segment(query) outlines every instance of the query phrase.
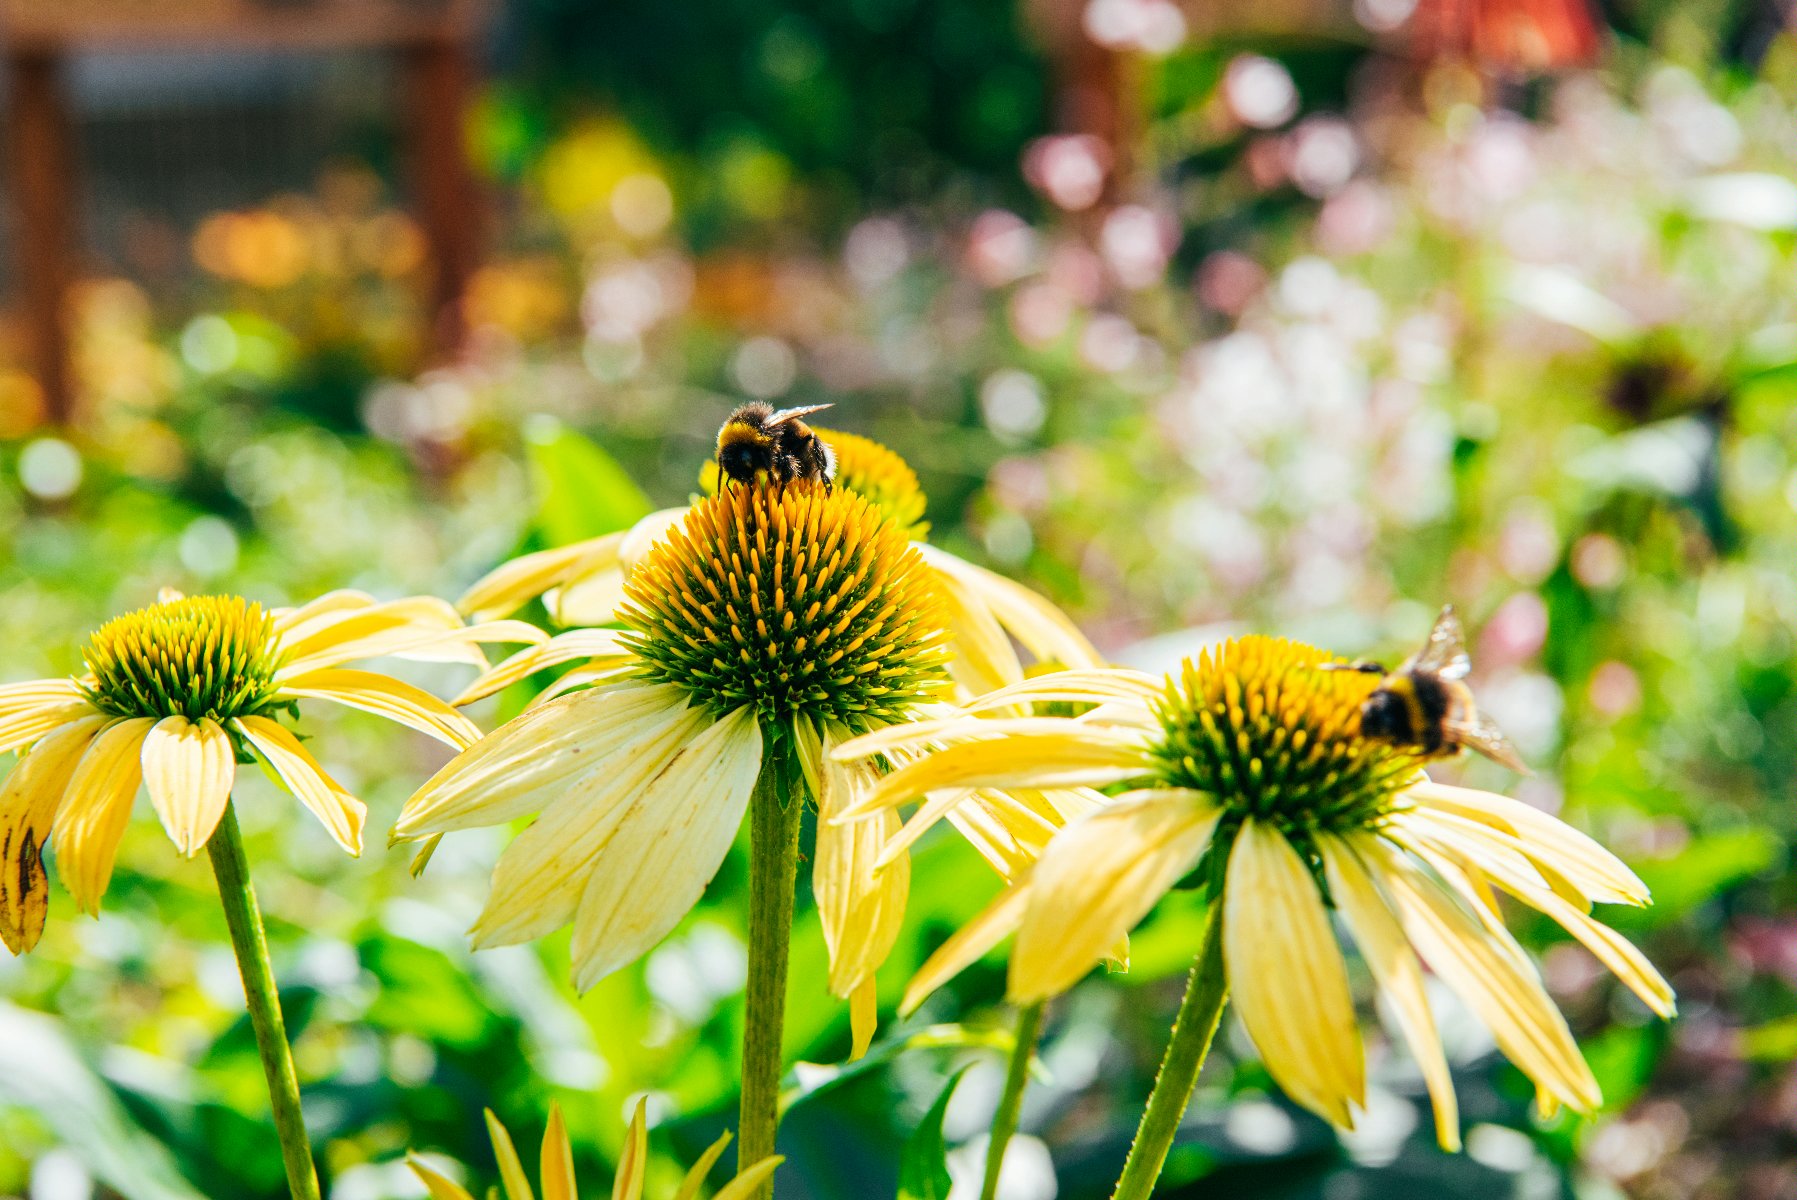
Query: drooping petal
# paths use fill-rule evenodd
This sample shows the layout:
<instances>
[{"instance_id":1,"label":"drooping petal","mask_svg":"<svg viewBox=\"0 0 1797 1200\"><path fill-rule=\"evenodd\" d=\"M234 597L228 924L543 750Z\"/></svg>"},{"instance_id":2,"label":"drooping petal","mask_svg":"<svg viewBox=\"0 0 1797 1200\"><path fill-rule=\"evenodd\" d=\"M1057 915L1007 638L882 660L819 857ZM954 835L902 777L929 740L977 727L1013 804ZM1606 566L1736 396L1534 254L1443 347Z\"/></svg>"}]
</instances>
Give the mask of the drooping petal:
<instances>
[{"instance_id":1,"label":"drooping petal","mask_svg":"<svg viewBox=\"0 0 1797 1200\"><path fill-rule=\"evenodd\" d=\"M838 824L832 819L872 786L875 775L867 766L836 763L826 755L820 756L821 788L817 795L819 817L812 880L830 963L828 986L834 996L845 998L853 994L886 959L899 935L909 891L910 871L909 858L901 856L882 869L879 865L886 844L900 829L899 815L891 810L867 820Z\"/></svg>"},{"instance_id":2,"label":"drooping petal","mask_svg":"<svg viewBox=\"0 0 1797 1200\"><path fill-rule=\"evenodd\" d=\"M271 610L274 631L288 638L300 637L339 618L342 614L355 610L373 607L381 602L368 593L352 589L339 589L324 594L300 606Z\"/></svg>"},{"instance_id":3,"label":"drooping petal","mask_svg":"<svg viewBox=\"0 0 1797 1200\"><path fill-rule=\"evenodd\" d=\"M68 701L51 701L34 707L21 709L8 716L0 716L0 754L21 750L65 724L93 714L97 711L82 698Z\"/></svg>"},{"instance_id":4,"label":"drooping petal","mask_svg":"<svg viewBox=\"0 0 1797 1200\"><path fill-rule=\"evenodd\" d=\"M1575 1110L1592 1113L1601 1103L1601 1092L1563 1019L1543 989L1539 976L1512 937L1489 928L1394 846L1375 835L1353 835L1348 839L1377 882L1423 960L1487 1025L1501 1050L1524 1072Z\"/></svg>"},{"instance_id":5,"label":"drooping petal","mask_svg":"<svg viewBox=\"0 0 1797 1200\"><path fill-rule=\"evenodd\" d=\"M1520 837L1531 857L1546 858L1558 871L1579 885L1591 901L1644 905L1650 901L1649 890L1638 876L1603 846L1570 825L1523 802L1504 796L1425 780L1411 786L1405 794L1423 806L1437 808L1510 831Z\"/></svg>"},{"instance_id":6,"label":"drooping petal","mask_svg":"<svg viewBox=\"0 0 1797 1200\"><path fill-rule=\"evenodd\" d=\"M494 569L471 586L456 602L456 606L470 621L484 621L508 616L561 581L575 566L604 544L615 545L622 535L612 534L601 537L516 557Z\"/></svg>"},{"instance_id":7,"label":"drooping petal","mask_svg":"<svg viewBox=\"0 0 1797 1200\"><path fill-rule=\"evenodd\" d=\"M42 933L48 910L48 884L41 858L75 768L109 718L97 714L69 722L39 742L19 760L0 788L0 941L15 955L33 950Z\"/></svg>"},{"instance_id":8,"label":"drooping petal","mask_svg":"<svg viewBox=\"0 0 1797 1200\"><path fill-rule=\"evenodd\" d=\"M1006 889L990 904L940 946L919 969L908 985L900 1006L900 1015L909 1015L931 994L956 975L982 958L1020 926L1030 902L1029 879L1027 873Z\"/></svg>"},{"instance_id":9,"label":"drooping petal","mask_svg":"<svg viewBox=\"0 0 1797 1200\"><path fill-rule=\"evenodd\" d=\"M177 715L158 721L143 740L142 768L150 799L169 836L180 853L189 857L207 844L229 800L235 776L235 752L227 732L209 717L202 717L197 723Z\"/></svg>"},{"instance_id":10,"label":"drooping petal","mask_svg":"<svg viewBox=\"0 0 1797 1200\"><path fill-rule=\"evenodd\" d=\"M94 738L72 773L54 829L59 874L81 910L95 916L112 872L117 849L129 819L133 801L142 781L141 748L146 735L157 722L152 718L130 718L109 725Z\"/></svg>"},{"instance_id":11,"label":"drooping petal","mask_svg":"<svg viewBox=\"0 0 1797 1200\"><path fill-rule=\"evenodd\" d=\"M1331 893L1381 991L1389 1001L1391 1012L1424 1078L1432 1101L1438 1144L1451 1153L1461 1147L1457 1101L1449 1067L1428 1001L1421 964L1369 873L1348 844L1330 835L1317 838Z\"/></svg>"},{"instance_id":12,"label":"drooping petal","mask_svg":"<svg viewBox=\"0 0 1797 1200\"><path fill-rule=\"evenodd\" d=\"M1271 1074L1292 1099L1342 1128L1352 1128L1352 1107L1365 1105L1365 1065L1345 965L1316 884L1302 858L1273 826L1251 818L1243 822L1230 854L1223 896L1225 957L1236 1010Z\"/></svg>"},{"instance_id":13,"label":"drooping petal","mask_svg":"<svg viewBox=\"0 0 1797 1200\"><path fill-rule=\"evenodd\" d=\"M314 698L326 700L377 715L407 726L462 751L481 738L481 731L473 722L430 693L395 678L374 672L342 668L323 669L288 679L279 689L278 698Z\"/></svg>"},{"instance_id":14,"label":"drooping petal","mask_svg":"<svg viewBox=\"0 0 1797 1200\"><path fill-rule=\"evenodd\" d=\"M951 675L969 694L978 695L1014 684L1023 680L1023 669L1009 637L987 605L954 573L938 570L935 574L936 591L943 600L945 623L952 635L955 654L949 664Z\"/></svg>"},{"instance_id":15,"label":"drooping petal","mask_svg":"<svg viewBox=\"0 0 1797 1200\"><path fill-rule=\"evenodd\" d=\"M559 1104L553 1102L541 1148L540 1173L543 1200L577 1200L577 1189L570 1142Z\"/></svg>"},{"instance_id":16,"label":"drooping petal","mask_svg":"<svg viewBox=\"0 0 1797 1200\"><path fill-rule=\"evenodd\" d=\"M450 702L460 708L495 694L537 672L562 663L587 659L624 660L632 656L620 643L621 630L579 629L557 635L541 645L528 647L506 659L481 675Z\"/></svg>"},{"instance_id":17,"label":"drooping petal","mask_svg":"<svg viewBox=\"0 0 1797 1200\"><path fill-rule=\"evenodd\" d=\"M484 1115L496 1161L499 1168L502 1183L507 1195L507 1200L535 1200L512 1137L489 1108Z\"/></svg>"},{"instance_id":18,"label":"drooping petal","mask_svg":"<svg viewBox=\"0 0 1797 1200\"><path fill-rule=\"evenodd\" d=\"M1069 668L1102 667L1105 661L1075 625L1049 601L1024 586L927 544L919 544L919 551L932 567L959 580L962 585L975 592L1009 633L1022 643L1038 661L1056 663Z\"/></svg>"},{"instance_id":19,"label":"drooping petal","mask_svg":"<svg viewBox=\"0 0 1797 1200\"><path fill-rule=\"evenodd\" d=\"M1031 898L1010 962L1009 998L1020 1005L1041 1000L1069 989L1115 947L1177 881L1191 870L1207 847L1219 812L1197 793L1169 790L1100 809L1070 823L1052 840L1032 874Z\"/></svg>"},{"instance_id":20,"label":"drooping petal","mask_svg":"<svg viewBox=\"0 0 1797 1200\"><path fill-rule=\"evenodd\" d=\"M25 711L67 704L84 698L81 689L75 680L64 678L53 678L24 681L0 686L0 719L8 718Z\"/></svg>"},{"instance_id":21,"label":"drooping petal","mask_svg":"<svg viewBox=\"0 0 1797 1200\"><path fill-rule=\"evenodd\" d=\"M360 855L367 807L335 782L313 758L292 733L272 720L257 716L234 718L234 725L275 772L291 793L317 817L338 844L353 855Z\"/></svg>"},{"instance_id":22,"label":"drooping petal","mask_svg":"<svg viewBox=\"0 0 1797 1200\"><path fill-rule=\"evenodd\" d=\"M398 841L504 822L542 810L559 791L606 760L614 752L653 731L673 724L688 710L685 694L671 685L638 685L580 692L530 710L484 738L445 765L405 803L392 834Z\"/></svg>"},{"instance_id":23,"label":"drooping petal","mask_svg":"<svg viewBox=\"0 0 1797 1200\"><path fill-rule=\"evenodd\" d=\"M614 834L616 823L634 800L668 768L678 754L711 722L703 711L683 708L667 713L580 777L539 793L548 800L539 818L514 839L501 855L493 873L489 898L470 933L477 948L523 942L547 933L573 920L594 858Z\"/></svg>"},{"instance_id":24,"label":"drooping petal","mask_svg":"<svg viewBox=\"0 0 1797 1200\"><path fill-rule=\"evenodd\" d=\"M875 975L871 973L854 988L850 996L852 1043L849 1059L854 1062L864 1057L871 1045L877 1029L878 987Z\"/></svg>"},{"instance_id":25,"label":"drooping petal","mask_svg":"<svg viewBox=\"0 0 1797 1200\"><path fill-rule=\"evenodd\" d=\"M665 770L620 811L610 835L596 855L575 916L572 947L577 987L583 991L656 945L691 909L720 866L740 826L762 761L762 734L751 710L744 708L725 717L700 734Z\"/></svg>"},{"instance_id":26,"label":"drooping petal","mask_svg":"<svg viewBox=\"0 0 1797 1200\"><path fill-rule=\"evenodd\" d=\"M1413 814L1401 824L1406 832L1415 830L1433 838L1448 854L1492 880L1499 887L1559 923L1606 966L1657 1015L1670 1020L1677 1012L1672 986L1634 945L1547 886L1520 855L1501 854L1455 825L1450 818Z\"/></svg>"}]
</instances>

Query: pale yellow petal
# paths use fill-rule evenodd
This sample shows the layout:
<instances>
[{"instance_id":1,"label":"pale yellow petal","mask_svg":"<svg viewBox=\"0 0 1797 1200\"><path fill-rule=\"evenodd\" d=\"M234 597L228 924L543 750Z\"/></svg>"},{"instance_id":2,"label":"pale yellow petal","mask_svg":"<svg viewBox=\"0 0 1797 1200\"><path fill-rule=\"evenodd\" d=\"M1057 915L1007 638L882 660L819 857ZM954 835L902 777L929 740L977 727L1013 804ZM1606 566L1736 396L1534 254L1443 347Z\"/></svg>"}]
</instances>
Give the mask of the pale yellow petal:
<instances>
[{"instance_id":1,"label":"pale yellow petal","mask_svg":"<svg viewBox=\"0 0 1797 1200\"><path fill-rule=\"evenodd\" d=\"M910 763L882 779L879 785L837 819L844 821L870 815L942 788L1103 786L1143 775L1149 766L1142 739L1064 720L1050 732L1019 732L986 740L953 745Z\"/></svg>"},{"instance_id":2,"label":"pale yellow petal","mask_svg":"<svg viewBox=\"0 0 1797 1200\"><path fill-rule=\"evenodd\" d=\"M943 602L944 622L951 634L954 654L949 663L950 674L969 694L977 695L1015 684L1023 679L1023 670L1010 639L986 604L953 573L938 570L933 573L937 593Z\"/></svg>"},{"instance_id":3,"label":"pale yellow petal","mask_svg":"<svg viewBox=\"0 0 1797 1200\"><path fill-rule=\"evenodd\" d=\"M619 813L610 836L596 854L575 917L571 950L578 989L585 991L607 975L638 958L665 937L693 907L722 862L737 834L762 762L762 736L752 710L744 708L725 717L700 734L649 786L641 790Z\"/></svg>"},{"instance_id":4,"label":"pale yellow petal","mask_svg":"<svg viewBox=\"0 0 1797 1200\"><path fill-rule=\"evenodd\" d=\"M931 994L956 975L985 956L1020 926L1030 902L1029 878L1026 873L939 947L920 968L908 985L900 1006L900 1015L909 1015Z\"/></svg>"},{"instance_id":5,"label":"pale yellow petal","mask_svg":"<svg viewBox=\"0 0 1797 1200\"><path fill-rule=\"evenodd\" d=\"M511 1136L489 1108L484 1115L501 1178L508 1200L534 1200L534 1195L524 1171L521 1160Z\"/></svg>"},{"instance_id":6,"label":"pale yellow petal","mask_svg":"<svg viewBox=\"0 0 1797 1200\"><path fill-rule=\"evenodd\" d=\"M646 1116L646 1100L639 1099L626 1133L625 1143L614 1179L612 1200L641 1200L648 1163Z\"/></svg>"},{"instance_id":7,"label":"pale yellow petal","mask_svg":"<svg viewBox=\"0 0 1797 1200\"><path fill-rule=\"evenodd\" d=\"M620 749L648 733L677 721L687 709L685 693L669 685L641 685L581 692L529 710L476 743L445 765L405 803L393 833L397 841L505 822L543 809L552 797Z\"/></svg>"},{"instance_id":8,"label":"pale yellow petal","mask_svg":"<svg viewBox=\"0 0 1797 1200\"><path fill-rule=\"evenodd\" d=\"M507 616L556 585L601 543L616 544L621 535L614 534L515 557L494 569L471 586L456 602L456 606L469 620L484 621Z\"/></svg>"},{"instance_id":9,"label":"pale yellow petal","mask_svg":"<svg viewBox=\"0 0 1797 1200\"><path fill-rule=\"evenodd\" d=\"M1526 1074L1578 1111L1592 1113L1601 1103L1601 1092L1563 1019L1543 989L1537 973L1512 938L1489 928L1389 842L1371 835L1353 835L1349 841L1376 880L1424 961L1487 1025L1501 1050Z\"/></svg>"},{"instance_id":10,"label":"pale yellow petal","mask_svg":"<svg viewBox=\"0 0 1797 1200\"><path fill-rule=\"evenodd\" d=\"M871 1045L877 1030L878 1006L878 991L876 977L871 973L854 988L850 996L852 1043L850 1061L857 1061L866 1054Z\"/></svg>"},{"instance_id":11,"label":"pale yellow petal","mask_svg":"<svg viewBox=\"0 0 1797 1200\"><path fill-rule=\"evenodd\" d=\"M34 707L21 709L8 716L0 717L0 754L16 751L26 748L67 723L94 715L96 710L83 699L50 701Z\"/></svg>"},{"instance_id":12,"label":"pale yellow petal","mask_svg":"<svg viewBox=\"0 0 1797 1200\"><path fill-rule=\"evenodd\" d=\"M1516 833L1531 856L1549 860L1558 871L1575 882L1592 901L1645 905L1651 899L1648 889L1635 873L1596 841L1566 823L1523 802L1504 796L1425 780L1411 786L1405 794L1423 806L1441 809Z\"/></svg>"},{"instance_id":13,"label":"pale yellow petal","mask_svg":"<svg viewBox=\"0 0 1797 1200\"><path fill-rule=\"evenodd\" d=\"M542 1144L540 1160L540 1177L544 1200L577 1200L577 1189L570 1143L559 1104L553 1103Z\"/></svg>"},{"instance_id":14,"label":"pale yellow petal","mask_svg":"<svg viewBox=\"0 0 1797 1200\"><path fill-rule=\"evenodd\" d=\"M762 1186L785 1160L783 1156L772 1156L758 1161L747 1168L714 1196L712 1200L747 1200L756 1195Z\"/></svg>"},{"instance_id":15,"label":"pale yellow petal","mask_svg":"<svg viewBox=\"0 0 1797 1200\"><path fill-rule=\"evenodd\" d=\"M341 668L319 670L287 680L280 688L278 698L322 699L377 715L407 726L460 750L479 740L482 732L473 722L430 693L398 679L374 672Z\"/></svg>"},{"instance_id":16,"label":"pale yellow petal","mask_svg":"<svg viewBox=\"0 0 1797 1200\"><path fill-rule=\"evenodd\" d=\"M632 656L619 642L623 630L580 629L557 635L546 642L518 652L482 674L450 703L461 707L497 693L537 672L563 663L585 659L622 660Z\"/></svg>"},{"instance_id":17,"label":"pale yellow petal","mask_svg":"<svg viewBox=\"0 0 1797 1200\"><path fill-rule=\"evenodd\" d=\"M1016 1004L1034 1003L1065 991L1098 964L1197 862L1209 843L1219 812L1195 792L1169 792L1103 808L1072 822L1052 839L1032 875L1031 900L1011 956L1008 997Z\"/></svg>"},{"instance_id":18,"label":"pale yellow petal","mask_svg":"<svg viewBox=\"0 0 1797 1200\"><path fill-rule=\"evenodd\" d=\"M130 817L133 801L142 780L141 749L145 736L157 722L151 718L133 718L112 723L95 737L78 763L70 780L54 831L59 875L82 911L95 915L110 879L118 846Z\"/></svg>"},{"instance_id":19,"label":"pale yellow petal","mask_svg":"<svg viewBox=\"0 0 1797 1200\"><path fill-rule=\"evenodd\" d=\"M286 637L298 636L329 623L343 614L355 610L373 607L380 602L368 593L352 589L339 589L324 594L300 606L273 609L271 613L275 632Z\"/></svg>"},{"instance_id":20,"label":"pale yellow petal","mask_svg":"<svg viewBox=\"0 0 1797 1200\"><path fill-rule=\"evenodd\" d=\"M1546 885L1523 856L1498 852L1505 848L1493 846L1447 817L1430 817L1412 813L1398 827L1407 835L1419 834L1429 837L1462 864L1474 868L1513 896L1543 913L1565 928L1659 1016L1669 1020L1677 1013L1673 988L1639 950L1620 935Z\"/></svg>"},{"instance_id":21,"label":"pale yellow petal","mask_svg":"<svg viewBox=\"0 0 1797 1200\"><path fill-rule=\"evenodd\" d=\"M315 815L338 844L354 856L361 853L366 807L331 778L290 731L265 717L249 716L234 719L234 725L275 772L292 794Z\"/></svg>"},{"instance_id":22,"label":"pale yellow petal","mask_svg":"<svg viewBox=\"0 0 1797 1200\"><path fill-rule=\"evenodd\" d=\"M170 716L155 724L143 741L141 766L151 802L179 853L190 856L205 846L228 804L235 776L235 752L227 732L208 716L194 723L182 716Z\"/></svg>"},{"instance_id":23,"label":"pale yellow petal","mask_svg":"<svg viewBox=\"0 0 1797 1200\"><path fill-rule=\"evenodd\" d=\"M507 847L495 867L490 895L471 932L475 947L513 944L539 937L573 920L593 862L641 792L667 770L681 750L712 722L702 710L682 709L671 712L618 749L596 769L555 790L539 817Z\"/></svg>"},{"instance_id":24,"label":"pale yellow petal","mask_svg":"<svg viewBox=\"0 0 1797 1200\"><path fill-rule=\"evenodd\" d=\"M687 1174L672 1200L698 1200L700 1191L713 1168L732 1140L732 1135L727 1129L704 1153Z\"/></svg>"},{"instance_id":25,"label":"pale yellow petal","mask_svg":"<svg viewBox=\"0 0 1797 1200\"><path fill-rule=\"evenodd\" d=\"M909 891L910 867L908 858L902 856L882 869L879 865L886 843L898 832L901 824L897 813L890 810L871 819L841 825L832 819L873 786L874 776L867 766L842 764L819 755L823 787L817 795L819 817L812 880L830 961L828 988L836 997L849 997L886 959L899 935Z\"/></svg>"},{"instance_id":26,"label":"pale yellow petal","mask_svg":"<svg viewBox=\"0 0 1797 1200\"><path fill-rule=\"evenodd\" d=\"M1454 1152L1461 1148L1457 1102L1450 1071L1428 1001L1422 967L1394 914L1390 911L1367 870L1347 843L1327 834L1317 840L1332 895L1349 928L1423 1076L1431 1098L1438 1142L1443 1149Z\"/></svg>"},{"instance_id":27,"label":"pale yellow petal","mask_svg":"<svg viewBox=\"0 0 1797 1200\"><path fill-rule=\"evenodd\" d=\"M28 710L66 705L83 699L81 688L75 680L63 678L24 681L0 686L0 718L7 718Z\"/></svg>"},{"instance_id":28,"label":"pale yellow petal","mask_svg":"<svg viewBox=\"0 0 1797 1200\"><path fill-rule=\"evenodd\" d=\"M425 1186L432 1200L474 1200L470 1193L448 1178L429 1166L418 1155L407 1153L407 1166Z\"/></svg>"},{"instance_id":29,"label":"pale yellow petal","mask_svg":"<svg viewBox=\"0 0 1797 1200\"><path fill-rule=\"evenodd\" d=\"M1224 947L1234 1007L1273 1077L1293 1100L1343 1128L1352 1128L1353 1108L1365 1105L1365 1063L1345 967L1316 883L1304 861L1275 827L1252 819L1244 820L1231 850L1223 893Z\"/></svg>"},{"instance_id":30,"label":"pale yellow petal","mask_svg":"<svg viewBox=\"0 0 1797 1200\"><path fill-rule=\"evenodd\" d=\"M1025 646L1038 661L1053 662L1069 668L1103 667L1103 658L1067 616L1045 598L1018 583L926 544L916 546L929 565L957 580L976 593L1008 633Z\"/></svg>"},{"instance_id":31,"label":"pale yellow petal","mask_svg":"<svg viewBox=\"0 0 1797 1200\"><path fill-rule=\"evenodd\" d=\"M49 888L42 860L43 848L51 833L72 775L96 735L110 720L98 714L69 722L38 742L19 760L0 788L0 941L14 954L28 953L37 944L47 918Z\"/></svg>"}]
</instances>

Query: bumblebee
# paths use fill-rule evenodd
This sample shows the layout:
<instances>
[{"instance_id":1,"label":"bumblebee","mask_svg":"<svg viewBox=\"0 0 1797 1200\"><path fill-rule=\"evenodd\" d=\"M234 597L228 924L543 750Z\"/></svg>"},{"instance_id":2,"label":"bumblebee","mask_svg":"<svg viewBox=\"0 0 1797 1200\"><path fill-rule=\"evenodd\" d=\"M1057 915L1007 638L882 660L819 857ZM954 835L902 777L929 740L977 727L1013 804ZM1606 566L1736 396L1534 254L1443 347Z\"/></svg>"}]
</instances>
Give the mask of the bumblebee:
<instances>
[{"instance_id":1,"label":"bumblebee","mask_svg":"<svg viewBox=\"0 0 1797 1200\"><path fill-rule=\"evenodd\" d=\"M1384 676L1362 705L1360 715L1361 734L1409 749L1426 758L1451 757L1468 748L1520 773L1531 773L1517 752L1489 716L1479 711L1469 688L1463 681L1471 666L1461 622L1451 606L1444 607L1423 647L1393 671L1366 659L1349 664L1326 664L1323 669L1360 671Z\"/></svg>"},{"instance_id":2,"label":"bumblebee","mask_svg":"<svg viewBox=\"0 0 1797 1200\"><path fill-rule=\"evenodd\" d=\"M763 478L783 482L801 479L820 481L828 491L835 471L834 453L801 418L827 408L829 404L775 410L765 403L753 402L738 407L725 421L718 434L716 459L721 481L725 478L748 484Z\"/></svg>"}]
</instances>

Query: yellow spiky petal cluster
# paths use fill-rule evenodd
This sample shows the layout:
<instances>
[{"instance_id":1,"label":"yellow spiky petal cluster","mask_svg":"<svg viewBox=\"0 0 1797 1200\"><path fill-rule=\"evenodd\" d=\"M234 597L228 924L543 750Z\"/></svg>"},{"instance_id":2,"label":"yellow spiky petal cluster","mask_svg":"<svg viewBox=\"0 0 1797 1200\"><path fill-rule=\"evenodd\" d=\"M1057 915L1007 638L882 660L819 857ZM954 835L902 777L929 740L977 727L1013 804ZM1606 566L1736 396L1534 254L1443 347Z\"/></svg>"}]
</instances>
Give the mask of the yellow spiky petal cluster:
<instances>
[{"instance_id":1,"label":"yellow spiky petal cluster","mask_svg":"<svg viewBox=\"0 0 1797 1200\"><path fill-rule=\"evenodd\" d=\"M1420 766L1419 759L1388 742L1360 734L1360 707L1379 683L1376 675L1319 669L1323 664L1341 661L1321 649L1282 639L1252 636L1231 640L1186 663L1180 676L1170 680L1157 711L1163 734L1153 750L1161 778L1169 786L1194 789L1214 795L1225 811L1217 842L1228 846L1234 827L1247 817L1270 823L1302 850L1319 833L1343 833L1376 827Z\"/></svg>"},{"instance_id":2,"label":"yellow spiky petal cluster","mask_svg":"<svg viewBox=\"0 0 1797 1200\"><path fill-rule=\"evenodd\" d=\"M642 660L645 676L682 687L699 704L721 715L749 705L766 724L806 717L859 731L903 719L910 707L945 678L944 619L928 569L903 532L863 496L802 481L783 485L735 486L695 504L682 521L639 562L629 578L619 619L634 631L625 638Z\"/></svg>"},{"instance_id":3,"label":"yellow spiky petal cluster","mask_svg":"<svg viewBox=\"0 0 1797 1200\"><path fill-rule=\"evenodd\" d=\"M836 466L833 482L836 486L865 497L912 540L925 540L930 524L924 519L927 501L914 471L902 457L881 443L859 435L814 427L814 432L834 451ZM718 468L714 460L702 467L700 478L701 489L707 496L717 493Z\"/></svg>"},{"instance_id":4,"label":"yellow spiky petal cluster","mask_svg":"<svg viewBox=\"0 0 1797 1200\"><path fill-rule=\"evenodd\" d=\"M92 634L83 656L94 681L89 686L91 701L104 712L123 717L209 717L218 721L259 711L271 698L279 655L271 616L258 604L233 596L198 596L165 601L112 619Z\"/></svg>"}]
</instances>

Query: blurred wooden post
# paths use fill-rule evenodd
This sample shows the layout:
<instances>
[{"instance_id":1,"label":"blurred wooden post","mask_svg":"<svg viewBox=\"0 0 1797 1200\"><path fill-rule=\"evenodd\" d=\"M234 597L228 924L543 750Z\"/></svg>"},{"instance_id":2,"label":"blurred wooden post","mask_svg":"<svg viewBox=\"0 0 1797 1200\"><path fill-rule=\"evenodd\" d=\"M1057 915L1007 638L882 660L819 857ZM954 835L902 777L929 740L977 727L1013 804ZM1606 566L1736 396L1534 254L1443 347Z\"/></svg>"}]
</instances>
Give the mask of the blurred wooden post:
<instances>
[{"instance_id":1,"label":"blurred wooden post","mask_svg":"<svg viewBox=\"0 0 1797 1200\"><path fill-rule=\"evenodd\" d=\"M466 39L429 38L403 49L402 67L410 134L410 156L417 214L430 250L432 276L428 286L427 301L433 355L441 359L454 356L462 347L467 326L464 304L469 283L480 264L483 248L483 205L468 157L465 126L473 75Z\"/></svg>"},{"instance_id":2,"label":"blurred wooden post","mask_svg":"<svg viewBox=\"0 0 1797 1200\"><path fill-rule=\"evenodd\" d=\"M47 418L54 424L67 424L74 415L68 308L78 242L73 127L60 86L60 58L44 49L15 50L7 56L10 83L8 139L10 187L17 216L14 231L16 260L24 298L33 365L43 391Z\"/></svg>"}]
</instances>

